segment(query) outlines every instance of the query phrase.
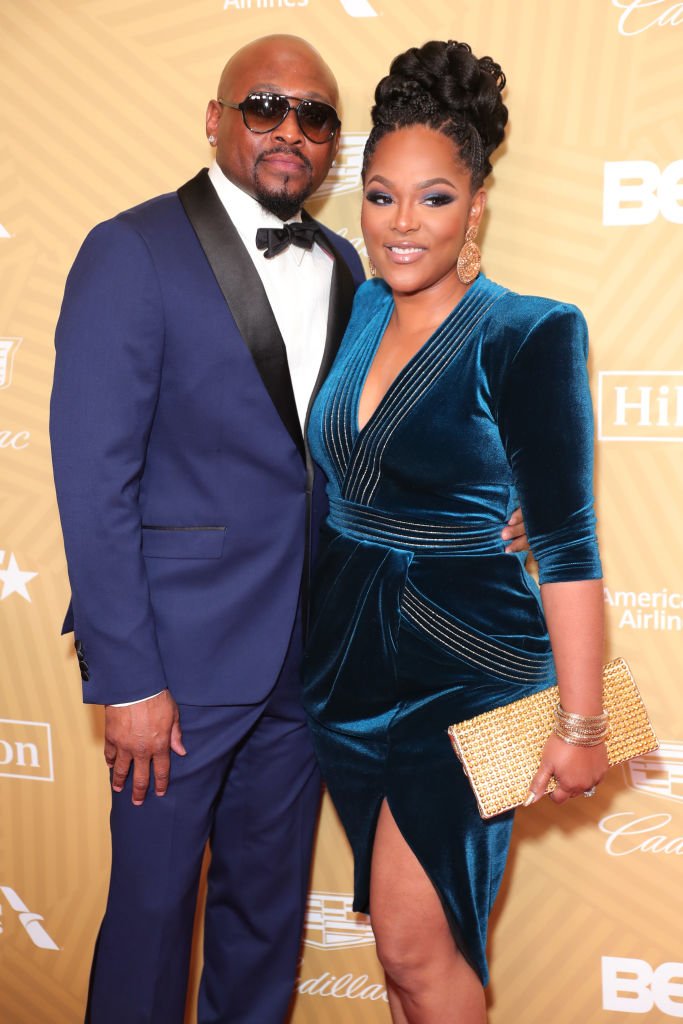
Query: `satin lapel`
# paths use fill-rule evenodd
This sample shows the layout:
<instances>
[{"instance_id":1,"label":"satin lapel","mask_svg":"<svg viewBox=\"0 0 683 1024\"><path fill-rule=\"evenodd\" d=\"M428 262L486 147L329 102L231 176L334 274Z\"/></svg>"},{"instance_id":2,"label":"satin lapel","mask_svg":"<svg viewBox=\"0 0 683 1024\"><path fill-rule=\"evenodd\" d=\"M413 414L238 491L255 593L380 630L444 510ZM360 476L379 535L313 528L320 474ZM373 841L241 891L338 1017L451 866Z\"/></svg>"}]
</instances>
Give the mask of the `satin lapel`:
<instances>
[{"instance_id":1,"label":"satin lapel","mask_svg":"<svg viewBox=\"0 0 683 1024\"><path fill-rule=\"evenodd\" d=\"M266 389L286 428L304 458L305 449L293 391L284 342L257 271L235 228L208 177L208 171L204 169L178 190L179 199L193 228L240 333L251 354Z\"/></svg>"},{"instance_id":2,"label":"satin lapel","mask_svg":"<svg viewBox=\"0 0 683 1024\"><path fill-rule=\"evenodd\" d=\"M314 401L332 366L349 320L355 292L355 286L350 269L330 238L330 233L319 225L324 232L326 244L334 259L333 276L332 276L325 346L319 371L308 408L307 419ZM306 212L302 211L302 220L317 223Z\"/></svg>"}]
</instances>

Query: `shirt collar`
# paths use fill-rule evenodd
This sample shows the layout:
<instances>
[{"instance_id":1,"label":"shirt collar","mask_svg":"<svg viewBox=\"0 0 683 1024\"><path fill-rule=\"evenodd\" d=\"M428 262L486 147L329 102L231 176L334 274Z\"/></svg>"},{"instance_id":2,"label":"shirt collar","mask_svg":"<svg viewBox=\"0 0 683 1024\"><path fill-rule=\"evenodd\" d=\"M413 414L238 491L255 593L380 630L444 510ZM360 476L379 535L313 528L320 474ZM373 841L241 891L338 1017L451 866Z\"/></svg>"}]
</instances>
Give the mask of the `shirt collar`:
<instances>
[{"instance_id":1,"label":"shirt collar","mask_svg":"<svg viewBox=\"0 0 683 1024\"><path fill-rule=\"evenodd\" d=\"M249 249L254 247L256 230L260 227L282 228L283 221L262 207L260 203L245 191L229 180L215 161L210 168L208 174L221 202L244 242L248 244ZM302 222L301 210L297 214L284 223Z\"/></svg>"}]
</instances>

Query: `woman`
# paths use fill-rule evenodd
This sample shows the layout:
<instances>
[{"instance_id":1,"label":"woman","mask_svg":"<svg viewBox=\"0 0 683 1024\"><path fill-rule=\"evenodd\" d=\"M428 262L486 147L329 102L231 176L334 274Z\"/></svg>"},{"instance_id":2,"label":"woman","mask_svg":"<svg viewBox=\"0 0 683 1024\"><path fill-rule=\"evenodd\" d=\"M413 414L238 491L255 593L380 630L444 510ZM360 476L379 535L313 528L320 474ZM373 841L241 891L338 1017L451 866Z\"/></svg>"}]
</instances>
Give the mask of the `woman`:
<instances>
[{"instance_id":1,"label":"woman","mask_svg":"<svg viewBox=\"0 0 683 1024\"><path fill-rule=\"evenodd\" d=\"M528 802L542 795L552 774L558 781L555 803L592 790L607 768L601 716L602 597L592 498L592 413L586 373L586 327L578 309L559 302L515 294L479 275L475 236L484 211L490 154L502 141L508 113L500 97L506 79L491 58L476 59L467 44L432 42L397 57L376 91L372 131L365 150L362 225L369 255L381 278L361 287L339 356L311 414L310 447L329 477L330 512L319 554L304 696L323 772L355 854L355 908L371 914L394 1022L478 1024L485 1020L486 924L503 872L512 824L511 813L484 822L445 732L448 725L559 682L562 705L579 731L586 724L595 746L575 746L554 733L548 741ZM505 554L498 530L519 498L540 571L541 593L524 569L524 556Z\"/></svg>"}]
</instances>

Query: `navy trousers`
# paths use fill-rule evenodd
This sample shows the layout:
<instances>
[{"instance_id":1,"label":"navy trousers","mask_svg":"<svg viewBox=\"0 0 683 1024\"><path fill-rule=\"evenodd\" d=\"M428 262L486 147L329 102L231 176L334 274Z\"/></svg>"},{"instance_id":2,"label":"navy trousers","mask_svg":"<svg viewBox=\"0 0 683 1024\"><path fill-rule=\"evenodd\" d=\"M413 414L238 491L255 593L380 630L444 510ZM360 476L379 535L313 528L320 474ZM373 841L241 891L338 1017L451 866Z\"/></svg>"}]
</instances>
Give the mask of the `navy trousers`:
<instances>
[{"instance_id":1,"label":"navy trousers","mask_svg":"<svg viewBox=\"0 0 683 1024\"><path fill-rule=\"evenodd\" d=\"M199 876L207 840L211 851L204 933L204 965L198 1005L198 1024L280 1024L287 1016L297 968L314 830L320 795L320 781L300 701L301 628L298 617L287 657L274 690L262 704L224 707L179 706L186 757L173 756L171 782L166 796L157 799L152 790L141 807L131 805L130 777L123 793L111 795L112 866L109 897L94 956L86 1024L182 1024Z\"/></svg>"}]
</instances>

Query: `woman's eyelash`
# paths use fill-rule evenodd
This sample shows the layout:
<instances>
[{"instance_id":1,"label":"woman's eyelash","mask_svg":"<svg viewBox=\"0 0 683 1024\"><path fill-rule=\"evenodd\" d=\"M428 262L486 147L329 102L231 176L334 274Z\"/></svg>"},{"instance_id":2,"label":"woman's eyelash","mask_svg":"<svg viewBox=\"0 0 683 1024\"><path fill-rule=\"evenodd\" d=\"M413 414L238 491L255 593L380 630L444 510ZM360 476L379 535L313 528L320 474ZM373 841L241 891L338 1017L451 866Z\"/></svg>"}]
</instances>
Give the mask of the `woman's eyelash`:
<instances>
[{"instance_id":1,"label":"woman's eyelash","mask_svg":"<svg viewBox=\"0 0 683 1024\"><path fill-rule=\"evenodd\" d=\"M386 193L374 190L367 193L365 198L368 201L377 205L389 205L392 201L392 197Z\"/></svg>"},{"instance_id":2,"label":"woman's eyelash","mask_svg":"<svg viewBox=\"0 0 683 1024\"><path fill-rule=\"evenodd\" d=\"M454 197L447 193L435 193L426 196L421 199L422 204L434 207L438 207L450 204L454 201ZM365 197L367 201L380 206L393 204L393 199L390 194L376 190L372 190L367 193Z\"/></svg>"},{"instance_id":3,"label":"woman's eyelash","mask_svg":"<svg viewBox=\"0 0 683 1024\"><path fill-rule=\"evenodd\" d=\"M454 197L452 195L444 193L436 193L425 196L422 202L435 207L446 205L454 201Z\"/></svg>"}]
</instances>

